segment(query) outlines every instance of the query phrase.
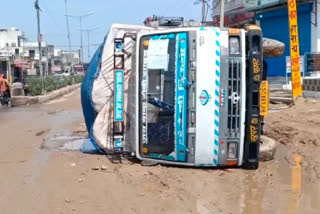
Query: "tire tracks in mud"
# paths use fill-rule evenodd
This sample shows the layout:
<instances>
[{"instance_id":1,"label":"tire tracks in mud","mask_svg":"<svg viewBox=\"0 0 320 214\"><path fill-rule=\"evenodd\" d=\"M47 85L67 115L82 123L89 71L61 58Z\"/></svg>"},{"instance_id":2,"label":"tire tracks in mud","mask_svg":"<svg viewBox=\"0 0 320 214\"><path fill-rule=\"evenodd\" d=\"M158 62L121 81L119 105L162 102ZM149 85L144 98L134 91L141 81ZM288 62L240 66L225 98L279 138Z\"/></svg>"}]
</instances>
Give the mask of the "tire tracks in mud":
<instances>
[{"instance_id":1,"label":"tire tracks in mud","mask_svg":"<svg viewBox=\"0 0 320 214\"><path fill-rule=\"evenodd\" d=\"M219 200L216 198L201 197L201 185L197 185L197 179L202 184L201 178L212 175L215 173L217 177L221 177L221 171L209 171L205 169L180 168L163 166L160 165L151 167L144 167L139 164L135 164L131 165L117 165L113 166L113 170L117 175L123 184L138 185L142 186L142 191L136 194L139 197L147 197L151 195L156 196L163 200L175 200L180 207L185 210L185 213L197 213L212 214L223 213L222 209L219 205ZM190 176L191 175L191 180L185 180L182 178ZM210 186L205 180L204 184ZM136 169L134 171L131 167ZM218 185L218 181L217 183L214 185Z\"/></svg>"}]
</instances>

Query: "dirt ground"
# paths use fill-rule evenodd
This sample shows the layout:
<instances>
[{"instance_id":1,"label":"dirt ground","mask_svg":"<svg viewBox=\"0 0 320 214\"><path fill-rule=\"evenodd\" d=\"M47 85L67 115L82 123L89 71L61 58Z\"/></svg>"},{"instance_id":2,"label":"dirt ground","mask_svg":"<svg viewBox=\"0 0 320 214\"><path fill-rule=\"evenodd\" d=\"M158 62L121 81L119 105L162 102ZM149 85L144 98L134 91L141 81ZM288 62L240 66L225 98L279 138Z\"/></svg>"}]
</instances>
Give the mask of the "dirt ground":
<instances>
[{"instance_id":1,"label":"dirt ground","mask_svg":"<svg viewBox=\"0 0 320 214\"><path fill-rule=\"evenodd\" d=\"M174 214L196 213L203 214L247 214L273 213L278 214L289 213L320 214L320 159L318 155L320 151L320 101L299 99L296 106L277 112L278 105L271 106L273 110L266 119L265 133L279 142L275 159L268 162L262 162L259 169L253 172L241 169L199 169L163 166L143 167L139 163L125 160L121 163L112 163L106 156L83 154L77 150L82 141L82 137L86 135L81 111L79 90L71 94L47 104L8 109L0 109L0 127L1 133L0 148L0 214L7 214L60 213L125 214L163 213Z\"/></svg>"}]
</instances>

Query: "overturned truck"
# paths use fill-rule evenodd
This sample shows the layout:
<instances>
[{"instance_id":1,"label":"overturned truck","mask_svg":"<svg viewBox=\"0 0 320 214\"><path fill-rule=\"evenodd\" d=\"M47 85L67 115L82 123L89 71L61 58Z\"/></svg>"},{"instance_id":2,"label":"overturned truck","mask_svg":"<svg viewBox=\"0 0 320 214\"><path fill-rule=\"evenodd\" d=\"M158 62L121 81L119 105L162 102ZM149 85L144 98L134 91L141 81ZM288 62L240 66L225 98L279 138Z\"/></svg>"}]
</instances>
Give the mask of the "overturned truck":
<instances>
[{"instance_id":1,"label":"overturned truck","mask_svg":"<svg viewBox=\"0 0 320 214\"><path fill-rule=\"evenodd\" d=\"M87 152L102 152L100 153L130 155L142 160L152 160L160 163L202 167L229 167L240 166L250 169L257 169L259 165L259 152L261 128L261 117L266 111L266 103L260 94L265 94L267 89L262 72L263 57L261 28L254 26L248 26L244 29L234 29L211 27L170 26L169 21L166 26L151 27L124 25L113 25L104 42L99 48L92 60L82 85L82 101L83 111L90 138L90 145L82 148Z\"/></svg>"}]
</instances>

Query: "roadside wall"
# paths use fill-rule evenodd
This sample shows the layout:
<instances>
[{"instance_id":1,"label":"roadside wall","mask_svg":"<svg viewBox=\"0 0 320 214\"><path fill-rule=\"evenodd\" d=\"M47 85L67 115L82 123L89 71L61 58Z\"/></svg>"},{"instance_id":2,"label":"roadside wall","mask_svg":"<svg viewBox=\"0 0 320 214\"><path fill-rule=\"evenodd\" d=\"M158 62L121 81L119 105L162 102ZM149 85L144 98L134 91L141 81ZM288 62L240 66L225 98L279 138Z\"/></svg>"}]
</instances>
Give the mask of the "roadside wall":
<instances>
[{"instance_id":1,"label":"roadside wall","mask_svg":"<svg viewBox=\"0 0 320 214\"><path fill-rule=\"evenodd\" d=\"M35 104L40 103L44 103L57 98L65 95L79 88L81 84L77 84L69 86L68 86L51 92L45 95L41 96L13 96L12 99L12 106L19 106Z\"/></svg>"}]
</instances>

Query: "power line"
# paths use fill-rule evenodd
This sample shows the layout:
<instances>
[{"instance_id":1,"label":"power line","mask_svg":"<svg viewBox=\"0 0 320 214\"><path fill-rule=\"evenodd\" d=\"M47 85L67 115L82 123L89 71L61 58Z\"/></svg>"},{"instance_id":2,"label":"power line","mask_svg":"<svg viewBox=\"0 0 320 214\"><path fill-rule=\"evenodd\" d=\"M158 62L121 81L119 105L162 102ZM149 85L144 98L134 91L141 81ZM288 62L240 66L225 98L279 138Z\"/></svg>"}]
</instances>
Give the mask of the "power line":
<instances>
[{"instance_id":1,"label":"power line","mask_svg":"<svg viewBox=\"0 0 320 214\"><path fill-rule=\"evenodd\" d=\"M47 5L46 0L44 0L42 1L43 5L43 6L45 10L47 12L43 14L45 14L52 20L53 24L61 30L63 29L58 23L55 18L53 14L52 13L52 12Z\"/></svg>"},{"instance_id":2,"label":"power line","mask_svg":"<svg viewBox=\"0 0 320 214\"><path fill-rule=\"evenodd\" d=\"M221 0L217 0L217 2L213 8L211 9L213 10L217 8L220 3Z\"/></svg>"},{"instance_id":3,"label":"power line","mask_svg":"<svg viewBox=\"0 0 320 214\"><path fill-rule=\"evenodd\" d=\"M197 5L201 3L202 3L202 23L206 22L209 10L209 9L213 10L213 9L209 3L208 4L208 0L198 0L196 1L192 4ZM216 4L215 8L217 6Z\"/></svg>"},{"instance_id":4,"label":"power line","mask_svg":"<svg viewBox=\"0 0 320 214\"><path fill-rule=\"evenodd\" d=\"M56 45L56 44L53 46L58 47L63 47L61 48L65 47L66 47L66 48L70 46L68 45ZM91 44L89 45L91 47L95 46L99 46L102 44L100 43L101 44L95 43L97 44ZM70 47L75 48L79 48L82 46L78 45L73 45ZM83 45L83 47L87 47L89 46L88 45Z\"/></svg>"},{"instance_id":5,"label":"power line","mask_svg":"<svg viewBox=\"0 0 320 214\"><path fill-rule=\"evenodd\" d=\"M83 41L82 26L82 21L83 19L88 17L89 16L94 14L94 12L90 12L82 15L76 15L78 16L68 14L64 15L72 18L74 18L79 19L80 29L80 36L81 48L80 46L81 52L81 62L83 62Z\"/></svg>"}]
</instances>

